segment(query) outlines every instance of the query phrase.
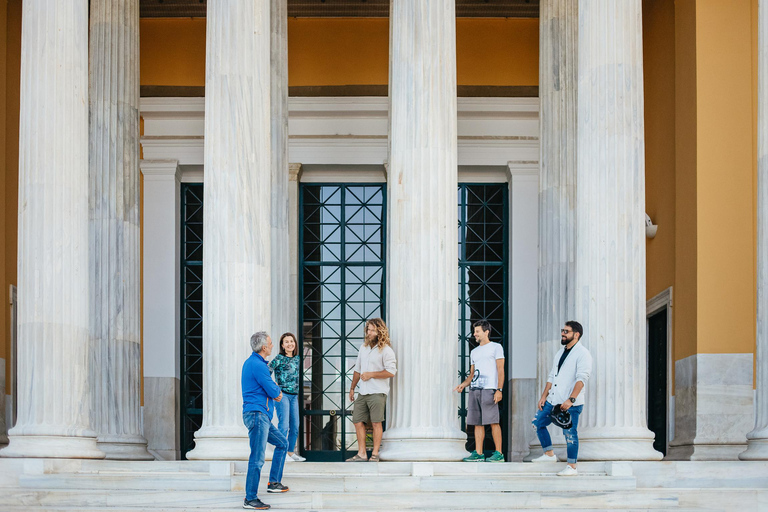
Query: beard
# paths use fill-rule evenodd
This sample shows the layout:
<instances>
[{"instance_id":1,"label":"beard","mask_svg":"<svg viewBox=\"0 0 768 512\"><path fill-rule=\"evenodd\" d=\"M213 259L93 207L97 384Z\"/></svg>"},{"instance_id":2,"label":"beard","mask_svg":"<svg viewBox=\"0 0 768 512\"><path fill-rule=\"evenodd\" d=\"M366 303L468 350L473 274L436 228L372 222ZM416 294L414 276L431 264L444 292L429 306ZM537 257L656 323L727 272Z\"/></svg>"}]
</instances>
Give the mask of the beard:
<instances>
[{"instance_id":1,"label":"beard","mask_svg":"<svg viewBox=\"0 0 768 512\"><path fill-rule=\"evenodd\" d=\"M561 338L561 345L564 346L568 344L571 340L569 340L565 338Z\"/></svg>"},{"instance_id":2,"label":"beard","mask_svg":"<svg viewBox=\"0 0 768 512\"><path fill-rule=\"evenodd\" d=\"M376 346L378 343L378 335L373 335L373 336L366 334L366 341L372 346Z\"/></svg>"}]
</instances>

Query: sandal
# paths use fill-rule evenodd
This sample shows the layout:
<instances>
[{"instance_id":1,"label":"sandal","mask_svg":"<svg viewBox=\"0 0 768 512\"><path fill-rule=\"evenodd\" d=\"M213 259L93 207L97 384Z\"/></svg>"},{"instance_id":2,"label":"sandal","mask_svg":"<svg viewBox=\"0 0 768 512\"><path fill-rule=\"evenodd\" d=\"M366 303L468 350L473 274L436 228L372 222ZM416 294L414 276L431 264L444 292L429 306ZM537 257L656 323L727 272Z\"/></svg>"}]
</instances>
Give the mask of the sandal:
<instances>
[{"instance_id":1,"label":"sandal","mask_svg":"<svg viewBox=\"0 0 768 512\"><path fill-rule=\"evenodd\" d=\"M372 454L370 458L367 460L370 462L379 462L379 456L374 454Z\"/></svg>"},{"instance_id":2,"label":"sandal","mask_svg":"<svg viewBox=\"0 0 768 512\"><path fill-rule=\"evenodd\" d=\"M362 457L358 454L356 454L352 457L347 459L346 462L365 462L369 459L364 458L366 457Z\"/></svg>"}]
</instances>

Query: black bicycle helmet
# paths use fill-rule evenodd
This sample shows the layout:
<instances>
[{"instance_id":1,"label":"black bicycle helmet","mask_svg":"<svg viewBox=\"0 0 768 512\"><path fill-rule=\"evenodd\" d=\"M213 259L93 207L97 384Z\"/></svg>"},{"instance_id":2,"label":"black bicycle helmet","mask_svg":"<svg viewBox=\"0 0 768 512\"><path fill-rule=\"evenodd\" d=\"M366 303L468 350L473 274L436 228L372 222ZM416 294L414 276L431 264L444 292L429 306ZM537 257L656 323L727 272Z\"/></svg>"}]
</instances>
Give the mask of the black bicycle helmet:
<instances>
[{"instance_id":1,"label":"black bicycle helmet","mask_svg":"<svg viewBox=\"0 0 768 512\"><path fill-rule=\"evenodd\" d=\"M566 410L561 410L560 404L553 406L550 416L552 423L559 427L563 429L568 429L572 427L572 421L570 413Z\"/></svg>"}]
</instances>

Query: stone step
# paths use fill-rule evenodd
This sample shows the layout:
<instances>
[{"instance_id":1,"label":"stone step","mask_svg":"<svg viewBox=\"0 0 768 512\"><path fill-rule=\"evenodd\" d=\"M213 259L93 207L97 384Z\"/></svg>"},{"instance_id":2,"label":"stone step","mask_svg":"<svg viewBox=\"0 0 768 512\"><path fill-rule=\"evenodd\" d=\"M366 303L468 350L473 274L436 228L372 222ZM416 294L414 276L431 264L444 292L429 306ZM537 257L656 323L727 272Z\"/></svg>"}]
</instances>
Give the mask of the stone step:
<instances>
[{"instance_id":1,"label":"stone step","mask_svg":"<svg viewBox=\"0 0 768 512\"><path fill-rule=\"evenodd\" d=\"M594 475L581 475L577 477L558 477L553 474L543 476L523 474L490 474L470 477L465 475L443 476L407 476L391 475L386 477L387 485L401 492L452 492L459 491L471 493L499 492L550 491L583 491L598 492L636 489L635 477L614 477ZM170 490L179 491L188 490L233 491L244 490L246 475L222 476L190 473L144 474L108 473L102 472L97 474L65 474L19 475L19 485L23 488L35 489L158 490ZM294 490L301 492L376 492L381 490L382 479L366 475L300 474L284 474L283 482ZM262 472L262 483L264 484L269 472Z\"/></svg>"},{"instance_id":2,"label":"stone step","mask_svg":"<svg viewBox=\"0 0 768 512\"><path fill-rule=\"evenodd\" d=\"M553 474L565 467L563 463L511 463L409 462L352 463L335 462L293 462L284 465L284 472L287 476L291 474L380 475L421 475L432 474L436 475L479 474L529 474L534 475ZM23 461L25 473L176 473L246 474L247 461L224 462L220 461L124 461L90 460L27 459ZM631 474L631 467L630 463L580 462L579 467L580 474L604 475L621 469L624 474ZM271 464L268 460L264 467L267 471Z\"/></svg>"},{"instance_id":3,"label":"stone step","mask_svg":"<svg viewBox=\"0 0 768 512\"><path fill-rule=\"evenodd\" d=\"M480 495L470 492L420 493L398 492L393 491L385 493L359 493L291 492L283 494L268 494L264 492L259 496L276 509L359 511L428 510L526 510L530 509L639 510L678 509L679 499L675 490L657 491L572 492L487 492ZM13 508L28 510L130 510L134 512L138 510L169 511L233 510L242 507L243 492L166 491L100 491L27 490L0 493L0 510L9 511Z\"/></svg>"}]
</instances>

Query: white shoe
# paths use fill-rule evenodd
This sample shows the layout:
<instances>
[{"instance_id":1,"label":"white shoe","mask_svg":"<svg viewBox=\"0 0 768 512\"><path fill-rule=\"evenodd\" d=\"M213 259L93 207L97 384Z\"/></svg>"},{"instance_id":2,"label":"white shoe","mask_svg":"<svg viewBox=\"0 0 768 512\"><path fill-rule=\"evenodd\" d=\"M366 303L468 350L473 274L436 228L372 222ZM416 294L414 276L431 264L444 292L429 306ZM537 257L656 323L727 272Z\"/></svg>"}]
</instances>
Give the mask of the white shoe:
<instances>
[{"instance_id":1,"label":"white shoe","mask_svg":"<svg viewBox=\"0 0 768 512\"><path fill-rule=\"evenodd\" d=\"M537 463L542 462L558 462L557 456L553 454L553 455L550 456L545 453L540 456L531 460L531 462Z\"/></svg>"},{"instance_id":2,"label":"white shoe","mask_svg":"<svg viewBox=\"0 0 768 512\"><path fill-rule=\"evenodd\" d=\"M292 458L294 461L299 462L303 462L307 459L301 456L297 453L292 454L294 455L288 455L287 458Z\"/></svg>"},{"instance_id":3,"label":"white shoe","mask_svg":"<svg viewBox=\"0 0 768 512\"><path fill-rule=\"evenodd\" d=\"M285 460L284 458L284 463L287 463L294 462L294 460L291 456L286 453Z\"/></svg>"},{"instance_id":4,"label":"white shoe","mask_svg":"<svg viewBox=\"0 0 768 512\"><path fill-rule=\"evenodd\" d=\"M566 465L566 467L561 471L557 473L557 476L577 476L578 472L576 468L575 468L570 465Z\"/></svg>"}]
</instances>

